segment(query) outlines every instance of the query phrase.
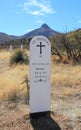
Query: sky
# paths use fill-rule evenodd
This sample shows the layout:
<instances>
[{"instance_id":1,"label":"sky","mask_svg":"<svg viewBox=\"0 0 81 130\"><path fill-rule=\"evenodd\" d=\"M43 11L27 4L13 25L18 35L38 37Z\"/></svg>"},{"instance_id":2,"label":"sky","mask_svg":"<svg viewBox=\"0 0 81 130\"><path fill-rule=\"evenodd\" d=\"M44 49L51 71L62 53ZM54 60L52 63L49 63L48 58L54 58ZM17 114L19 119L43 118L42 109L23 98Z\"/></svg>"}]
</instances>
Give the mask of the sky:
<instances>
[{"instance_id":1,"label":"sky","mask_svg":"<svg viewBox=\"0 0 81 130\"><path fill-rule=\"evenodd\" d=\"M81 0L0 0L0 32L6 33L10 35L15 35L20 36L25 34L33 30L38 28L44 23L45 23L50 27L56 31L61 32L65 32L67 29L67 33L69 31L75 30L79 28L81 28Z\"/></svg>"}]
</instances>

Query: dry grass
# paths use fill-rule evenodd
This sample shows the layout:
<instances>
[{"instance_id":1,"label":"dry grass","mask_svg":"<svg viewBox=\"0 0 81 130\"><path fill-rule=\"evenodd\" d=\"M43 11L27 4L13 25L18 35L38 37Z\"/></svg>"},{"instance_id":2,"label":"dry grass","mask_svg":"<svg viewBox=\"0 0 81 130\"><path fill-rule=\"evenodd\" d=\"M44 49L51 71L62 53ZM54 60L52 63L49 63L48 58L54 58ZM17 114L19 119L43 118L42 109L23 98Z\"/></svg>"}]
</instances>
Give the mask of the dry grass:
<instances>
[{"instance_id":1,"label":"dry grass","mask_svg":"<svg viewBox=\"0 0 81 130\"><path fill-rule=\"evenodd\" d=\"M51 82L55 84L63 84L67 86L72 85L70 86L80 84L81 80L80 76L81 78L81 66L79 65L74 66L69 64L68 65L62 64L58 64L52 63L51 74L52 72L51 78Z\"/></svg>"},{"instance_id":2,"label":"dry grass","mask_svg":"<svg viewBox=\"0 0 81 130\"><path fill-rule=\"evenodd\" d=\"M81 86L81 67L80 65L74 66L71 64L67 64L59 63L61 64L56 64L52 62L51 67L51 83L54 87L54 85L59 86L59 84L62 88L62 86L66 86L65 87L63 90L64 95L68 95L68 96L74 93L75 89L72 88L72 86ZM18 66L13 66L8 69L8 70L3 72L3 73L0 74L0 99L8 98L11 92L12 93L17 93L18 91L21 92L22 88L26 88L26 84L25 83L21 85L21 82L23 82L25 76L28 75L29 77L29 66L25 65L16 65ZM11 53L6 51L1 51L0 54L0 60L3 59L3 60L11 58L10 57ZM81 87L79 87L77 91L81 91ZM30 53L28 52L27 52L28 54Z\"/></svg>"},{"instance_id":3,"label":"dry grass","mask_svg":"<svg viewBox=\"0 0 81 130\"><path fill-rule=\"evenodd\" d=\"M23 82L25 75L29 75L29 66L24 65L20 66L22 65L17 65L17 66L12 68L9 70L5 72L0 75L0 98L4 98L9 96L9 93L14 92L12 93L19 91L24 87L26 88L26 84L22 84L21 86L21 82Z\"/></svg>"},{"instance_id":4,"label":"dry grass","mask_svg":"<svg viewBox=\"0 0 81 130\"><path fill-rule=\"evenodd\" d=\"M9 58L11 54L9 51L4 50L0 50L0 60L9 59Z\"/></svg>"},{"instance_id":5,"label":"dry grass","mask_svg":"<svg viewBox=\"0 0 81 130\"><path fill-rule=\"evenodd\" d=\"M21 85L21 82L23 82L26 75L30 76L29 75L29 66L22 64L23 65L19 65L9 66L9 68L7 70L5 69L6 71L4 71L0 74L0 99L8 99L12 98L11 99L17 95L17 93L24 93L22 92L25 90L26 91L27 91L26 89L26 84L25 83ZM9 59L11 55L11 53L6 51L5 49L4 51L0 51L0 60L5 60L3 61L8 60L9 60ZM1 65L1 67L4 67L2 68L0 68L1 69L5 70L4 69L4 68L6 68L6 67L5 65ZM21 92L22 88L25 88L25 89L23 89L23 91L22 90Z\"/></svg>"},{"instance_id":6,"label":"dry grass","mask_svg":"<svg viewBox=\"0 0 81 130\"><path fill-rule=\"evenodd\" d=\"M52 86L55 86L60 87L58 86L62 87L57 91L61 91L59 92L65 95L65 96L69 96L74 95L72 94L80 91L81 91L81 65L77 65L75 66L71 64L64 64L62 63L58 64L52 63L51 72L51 82Z\"/></svg>"}]
</instances>

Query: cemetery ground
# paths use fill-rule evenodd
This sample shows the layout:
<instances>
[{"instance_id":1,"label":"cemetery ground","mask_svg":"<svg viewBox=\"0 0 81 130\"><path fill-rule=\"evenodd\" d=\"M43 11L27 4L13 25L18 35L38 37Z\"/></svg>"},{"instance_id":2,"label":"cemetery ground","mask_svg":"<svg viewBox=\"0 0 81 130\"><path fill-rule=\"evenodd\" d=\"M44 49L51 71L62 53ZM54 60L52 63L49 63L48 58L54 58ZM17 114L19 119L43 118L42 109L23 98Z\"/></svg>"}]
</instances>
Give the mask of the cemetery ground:
<instances>
[{"instance_id":1,"label":"cemetery ground","mask_svg":"<svg viewBox=\"0 0 81 130\"><path fill-rule=\"evenodd\" d=\"M43 121L52 127L52 123L51 119L45 118L45 117L38 120L35 119L33 123L31 121L30 123L29 112L29 106L27 103L27 92L28 94L26 83L24 82L27 75L29 79L29 65L23 65L25 64L20 65L16 65L10 66L9 61L10 57L12 53L9 52L5 50L1 50L3 51L0 51L0 130L52 130L52 129L51 127L47 129L46 129L44 124L43 125L41 124ZM56 122L62 130L81 130L81 65L74 65L71 63L67 64L61 63L56 63L52 61L51 66L51 116L52 120ZM54 130L59 130L57 129L53 129Z\"/></svg>"}]
</instances>

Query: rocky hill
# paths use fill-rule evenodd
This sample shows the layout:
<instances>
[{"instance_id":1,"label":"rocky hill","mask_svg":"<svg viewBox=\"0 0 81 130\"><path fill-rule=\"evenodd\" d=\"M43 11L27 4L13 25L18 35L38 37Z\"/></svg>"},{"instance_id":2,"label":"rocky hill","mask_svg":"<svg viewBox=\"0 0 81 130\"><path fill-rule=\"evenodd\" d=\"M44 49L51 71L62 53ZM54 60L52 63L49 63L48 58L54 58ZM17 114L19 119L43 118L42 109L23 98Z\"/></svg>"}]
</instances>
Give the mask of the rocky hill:
<instances>
[{"instance_id":1,"label":"rocky hill","mask_svg":"<svg viewBox=\"0 0 81 130\"><path fill-rule=\"evenodd\" d=\"M9 35L5 33L1 32L0 33L0 44L2 44L6 42L7 42L18 39L21 37Z\"/></svg>"},{"instance_id":2,"label":"rocky hill","mask_svg":"<svg viewBox=\"0 0 81 130\"><path fill-rule=\"evenodd\" d=\"M43 24L42 26L41 24L41 27L32 31L21 36L14 36L6 34L7 33L0 32L0 44L2 44L6 42L10 42L9 41L18 39L23 38L31 38L37 35L42 35L48 37L55 36L58 32L50 28L47 24Z\"/></svg>"},{"instance_id":3,"label":"rocky hill","mask_svg":"<svg viewBox=\"0 0 81 130\"><path fill-rule=\"evenodd\" d=\"M43 35L47 37L55 36L58 32L50 28L47 24L43 24L40 28L34 30L22 36L25 38L28 38L33 37L37 35Z\"/></svg>"}]
</instances>

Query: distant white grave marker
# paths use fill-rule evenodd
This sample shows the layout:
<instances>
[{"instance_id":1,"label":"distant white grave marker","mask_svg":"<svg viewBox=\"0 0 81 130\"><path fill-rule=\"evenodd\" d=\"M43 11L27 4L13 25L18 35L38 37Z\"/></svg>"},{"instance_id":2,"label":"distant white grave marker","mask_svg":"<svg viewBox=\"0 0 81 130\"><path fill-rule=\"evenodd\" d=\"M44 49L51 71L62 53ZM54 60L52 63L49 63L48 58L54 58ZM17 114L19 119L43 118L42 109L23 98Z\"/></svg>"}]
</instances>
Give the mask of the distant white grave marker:
<instances>
[{"instance_id":1,"label":"distant white grave marker","mask_svg":"<svg viewBox=\"0 0 81 130\"><path fill-rule=\"evenodd\" d=\"M50 64L51 50L50 43L48 39L46 37L42 36L36 36L31 40L30 45L30 112L31 114L34 113L46 112L50 111Z\"/></svg>"},{"instance_id":2,"label":"distant white grave marker","mask_svg":"<svg viewBox=\"0 0 81 130\"><path fill-rule=\"evenodd\" d=\"M21 43L21 49L23 49L23 45Z\"/></svg>"},{"instance_id":3,"label":"distant white grave marker","mask_svg":"<svg viewBox=\"0 0 81 130\"><path fill-rule=\"evenodd\" d=\"M12 45L10 45L10 52L12 52Z\"/></svg>"}]
</instances>

